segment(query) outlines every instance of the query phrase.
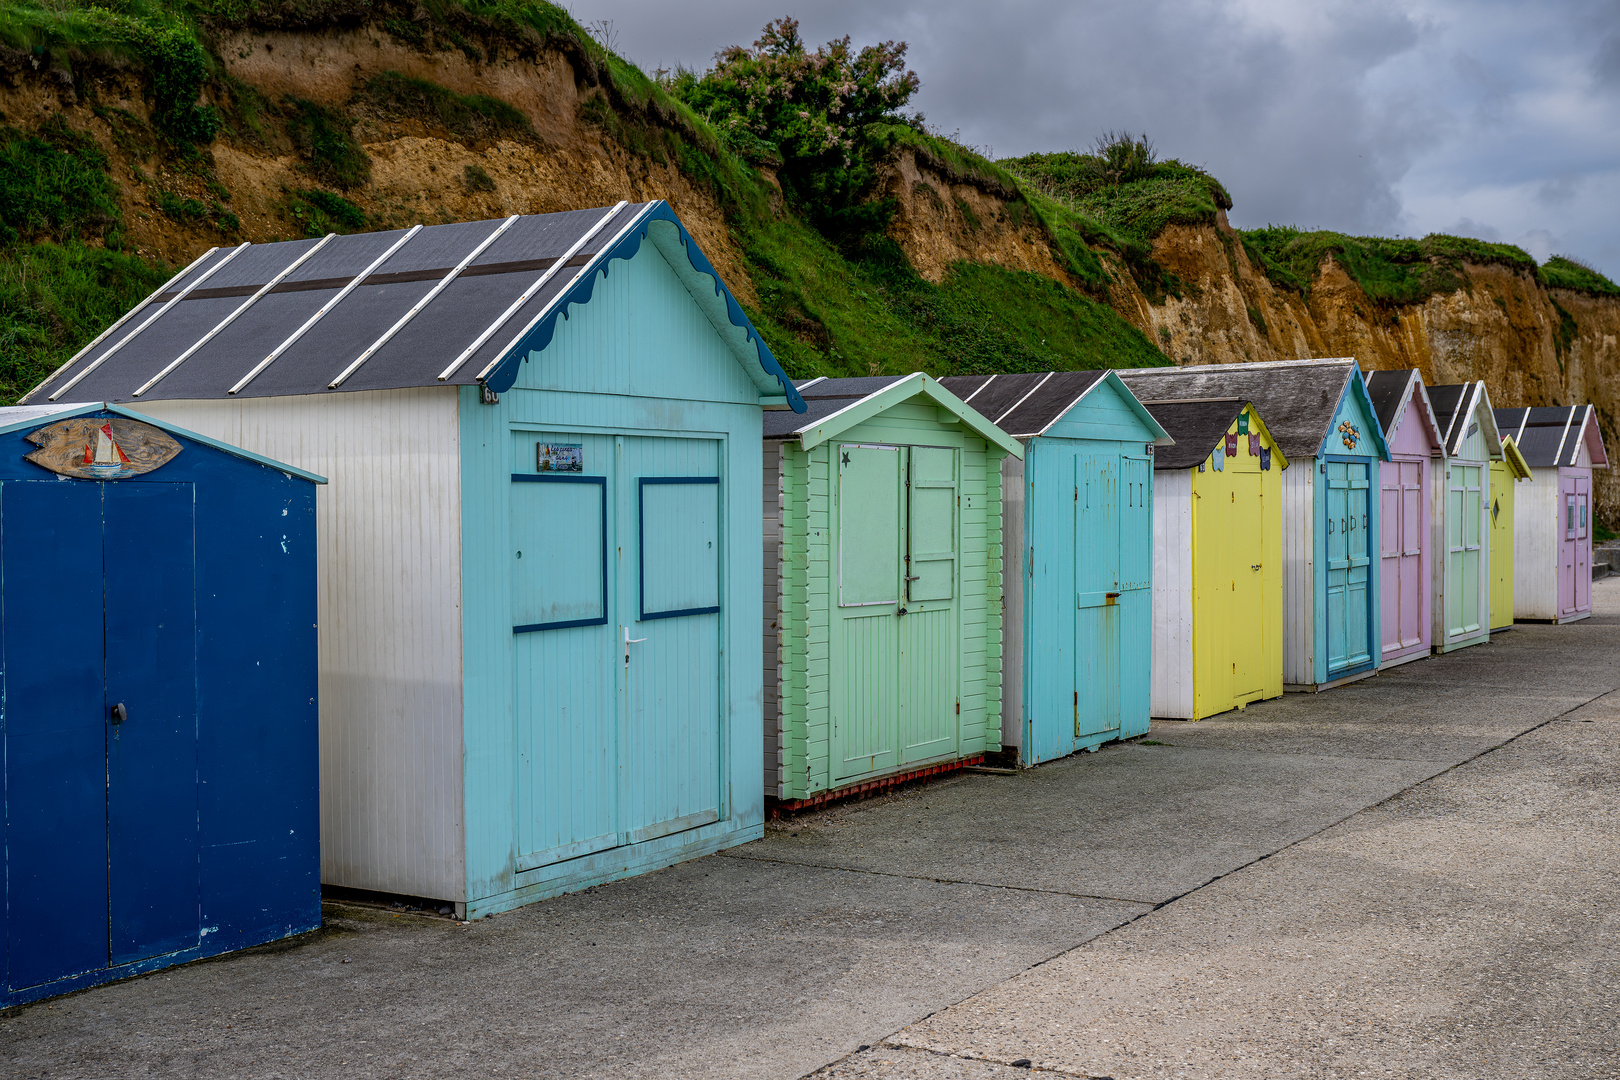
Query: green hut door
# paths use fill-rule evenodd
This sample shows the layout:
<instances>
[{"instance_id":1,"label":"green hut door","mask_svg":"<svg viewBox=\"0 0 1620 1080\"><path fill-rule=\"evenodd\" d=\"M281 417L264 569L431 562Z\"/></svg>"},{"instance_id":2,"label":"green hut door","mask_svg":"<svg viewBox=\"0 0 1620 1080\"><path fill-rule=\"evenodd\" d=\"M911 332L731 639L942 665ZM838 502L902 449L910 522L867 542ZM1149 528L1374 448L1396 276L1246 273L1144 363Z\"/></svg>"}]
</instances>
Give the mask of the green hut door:
<instances>
[{"instance_id":1,"label":"green hut door","mask_svg":"<svg viewBox=\"0 0 1620 1080\"><path fill-rule=\"evenodd\" d=\"M1480 629L1482 616L1480 580L1482 549L1481 537L1483 512L1482 467L1454 465L1447 468L1447 583L1445 601L1446 632L1448 639L1476 632Z\"/></svg>"},{"instance_id":2,"label":"green hut door","mask_svg":"<svg viewBox=\"0 0 1620 1080\"><path fill-rule=\"evenodd\" d=\"M833 592L836 604L830 645L832 726L830 774L835 782L955 752L958 740L957 705L957 454L954 449L870 444L841 444L833 447L837 480Z\"/></svg>"}]
</instances>

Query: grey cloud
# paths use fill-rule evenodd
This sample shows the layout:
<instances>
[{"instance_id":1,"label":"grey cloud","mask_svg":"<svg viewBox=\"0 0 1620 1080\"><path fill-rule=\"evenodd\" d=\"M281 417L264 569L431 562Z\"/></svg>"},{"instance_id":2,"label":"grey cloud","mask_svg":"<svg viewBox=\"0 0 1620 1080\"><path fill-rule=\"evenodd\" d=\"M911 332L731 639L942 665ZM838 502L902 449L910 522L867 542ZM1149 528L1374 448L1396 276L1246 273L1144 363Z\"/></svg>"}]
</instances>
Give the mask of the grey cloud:
<instances>
[{"instance_id":1,"label":"grey cloud","mask_svg":"<svg viewBox=\"0 0 1620 1080\"><path fill-rule=\"evenodd\" d=\"M575 5L576 18L613 18L623 53L645 66L706 68L717 49L753 40L767 19L797 13L808 42L851 34L858 44L897 37L911 43L910 61L924 82L915 102L937 129L1000 156L1085 147L1104 129L1146 130L1163 154L1206 167L1232 191L1235 225L1275 223L1358 232L1418 234L1446 229L1513 237L1540 232L1570 238L1613 274L1620 241L1613 176L1620 176L1620 95L1601 94L1613 107L1571 100L1556 80L1577 72L1587 88L1620 87L1620 4L1613 0L1564 0L1529 6L1509 0L1425 0L1299 5L1283 0L1136 0L1017 0L992 6L960 0L834 0L795 12L778 3L724 0L694 7L642 0L588 0Z\"/></svg>"}]
</instances>

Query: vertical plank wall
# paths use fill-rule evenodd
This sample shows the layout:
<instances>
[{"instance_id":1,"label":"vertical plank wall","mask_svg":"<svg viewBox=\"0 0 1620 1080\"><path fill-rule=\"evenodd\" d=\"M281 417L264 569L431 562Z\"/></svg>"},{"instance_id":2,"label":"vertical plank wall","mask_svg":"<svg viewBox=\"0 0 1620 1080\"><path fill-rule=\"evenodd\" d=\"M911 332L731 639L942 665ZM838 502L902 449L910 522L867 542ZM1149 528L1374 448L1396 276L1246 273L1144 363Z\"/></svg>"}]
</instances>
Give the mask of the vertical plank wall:
<instances>
[{"instance_id":1,"label":"vertical plank wall","mask_svg":"<svg viewBox=\"0 0 1620 1080\"><path fill-rule=\"evenodd\" d=\"M1024 460L1006 454L1001 465L1003 550L1002 567L1002 713L1001 742L1003 747L1022 747L1024 716L1023 709L1024 593L1026 578L1026 557Z\"/></svg>"},{"instance_id":2,"label":"vertical plank wall","mask_svg":"<svg viewBox=\"0 0 1620 1080\"><path fill-rule=\"evenodd\" d=\"M1515 495L1514 580L1514 616L1519 619L1554 620L1559 615L1558 570L1562 537L1559 471L1556 467L1532 468L1530 481L1518 485Z\"/></svg>"},{"instance_id":3,"label":"vertical plank wall","mask_svg":"<svg viewBox=\"0 0 1620 1080\"><path fill-rule=\"evenodd\" d=\"M318 495L322 880L333 885L453 900L465 899L463 843L461 564L459 441L456 387L437 387L280 398L142 402L140 411L324 476L331 482Z\"/></svg>"},{"instance_id":4,"label":"vertical plank wall","mask_svg":"<svg viewBox=\"0 0 1620 1080\"><path fill-rule=\"evenodd\" d=\"M782 548L781 489L781 444L775 441L763 442L763 512L762 643L763 789L768 795L777 796L780 782L780 646L779 631Z\"/></svg>"},{"instance_id":5,"label":"vertical plank wall","mask_svg":"<svg viewBox=\"0 0 1620 1080\"><path fill-rule=\"evenodd\" d=\"M1290 463L1281 475L1282 497L1283 588L1284 592L1283 633L1284 683L1294 685L1315 684L1315 648L1316 510L1315 487L1319 458L1307 457Z\"/></svg>"},{"instance_id":6,"label":"vertical plank wall","mask_svg":"<svg viewBox=\"0 0 1620 1080\"><path fill-rule=\"evenodd\" d=\"M1153 620L1151 694L1150 712L1153 717L1186 718L1193 717L1192 508L1192 471L1187 469L1166 469L1154 471L1153 532Z\"/></svg>"}]
</instances>

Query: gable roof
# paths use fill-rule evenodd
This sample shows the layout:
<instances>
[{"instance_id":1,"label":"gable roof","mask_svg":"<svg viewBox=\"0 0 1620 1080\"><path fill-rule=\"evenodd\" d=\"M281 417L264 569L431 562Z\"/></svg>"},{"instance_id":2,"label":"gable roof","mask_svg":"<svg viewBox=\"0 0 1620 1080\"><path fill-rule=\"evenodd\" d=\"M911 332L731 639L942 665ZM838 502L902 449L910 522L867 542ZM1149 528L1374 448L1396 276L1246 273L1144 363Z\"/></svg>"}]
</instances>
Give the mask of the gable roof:
<instances>
[{"instance_id":1,"label":"gable roof","mask_svg":"<svg viewBox=\"0 0 1620 1080\"><path fill-rule=\"evenodd\" d=\"M1506 408L1493 410L1495 421L1502 434L1513 438L1526 461L1532 467L1572 466L1578 458L1581 439L1585 439L1594 467L1608 468L1609 463L1593 405Z\"/></svg>"},{"instance_id":2,"label":"gable roof","mask_svg":"<svg viewBox=\"0 0 1620 1080\"><path fill-rule=\"evenodd\" d=\"M1500 457L1500 434L1483 380L1470 383L1450 384L1430 388L1430 395L1438 425L1443 436L1444 451L1449 457L1458 454L1469 435L1469 416L1476 417L1484 433L1484 440L1493 460Z\"/></svg>"},{"instance_id":3,"label":"gable roof","mask_svg":"<svg viewBox=\"0 0 1620 1080\"><path fill-rule=\"evenodd\" d=\"M1020 459L1024 456L1023 446L927 374L918 372L909 375L843 379L818 378L797 384L807 407L803 415L777 411L764 413L764 439L772 441L798 440L803 449L810 449L892 407L917 396L925 396L954 415L958 421L1004 451Z\"/></svg>"},{"instance_id":4,"label":"gable roof","mask_svg":"<svg viewBox=\"0 0 1620 1080\"><path fill-rule=\"evenodd\" d=\"M55 421L104 412L108 412L147 424L237 457L319 484L327 484L327 479L319 475L188 430L166 421L112 403L91 402L87 403L64 403L56 405L0 407L0 436L22 430L30 430Z\"/></svg>"},{"instance_id":5,"label":"gable roof","mask_svg":"<svg viewBox=\"0 0 1620 1080\"><path fill-rule=\"evenodd\" d=\"M938 381L1009 434L1019 439L1039 437L1098 387L1111 384L1122 396L1127 406L1142 421L1156 445L1169 445L1172 441L1153 416L1111 369L1036 373L963 376L949 376Z\"/></svg>"},{"instance_id":6,"label":"gable roof","mask_svg":"<svg viewBox=\"0 0 1620 1080\"><path fill-rule=\"evenodd\" d=\"M1175 440L1173 447L1154 453L1154 469L1180 469L1193 468L1204 462L1223 439L1239 415L1253 403L1240 398L1207 398L1197 399L1167 400L1149 403L1146 407ZM1254 415L1258 433L1262 434L1276 447L1276 442L1256 408ZM1288 463L1282 449L1276 448L1280 468L1286 468Z\"/></svg>"},{"instance_id":7,"label":"gable roof","mask_svg":"<svg viewBox=\"0 0 1620 1080\"><path fill-rule=\"evenodd\" d=\"M1444 438L1429 394L1417 368L1392 371L1374 371L1366 374L1367 389L1386 441L1392 441L1409 403L1416 399L1418 406L1417 410L1432 446L1444 450Z\"/></svg>"},{"instance_id":8,"label":"gable roof","mask_svg":"<svg viewBox=\"0 0 1620 1080\"><path fill-rule=\"evenodd\" d=\"M633 258L647 239L657 248L762 393L785 395L793 409L803 407L790 381L726 286L667 203L656 201L603 208L459 223L210 250L147 298L22 399L37 404L72 395L118 401L301 395L364 390L481 383L498 392L509 389L531 352L543 352L571 305L585 305L612 260Z\"/></svg>"},{"instance_id":9,"label":"gable roof","mask_svg":"<svg viewBox=\"0 0 1620 1080\"><path fill-rule=\"evenodd\" d=\"M1519 449L1513 435L1502 435L1502 442L1505 464L1511 476L1516 480L1522 480L1531 478L1530 466Z\"/></svg>"},{"instance_id":10,"label":"gable roof","mask_svg":"<svg viewBox=\"0 0 1620 1080\"><path fill-rule=\"evenodd\" d=\"M1319 455L1342 401L1349 395L1358 395L1376 427L1376 415L1359 369L1353 358L1323 359L1120 370L1121 379L1150 409L1154 400L1226 398L1241 398L1254 404L1280 450L1291 459ZM1382 430L1372 433L1381 458L1389 457Z\"/></svg>"}]
</instances>

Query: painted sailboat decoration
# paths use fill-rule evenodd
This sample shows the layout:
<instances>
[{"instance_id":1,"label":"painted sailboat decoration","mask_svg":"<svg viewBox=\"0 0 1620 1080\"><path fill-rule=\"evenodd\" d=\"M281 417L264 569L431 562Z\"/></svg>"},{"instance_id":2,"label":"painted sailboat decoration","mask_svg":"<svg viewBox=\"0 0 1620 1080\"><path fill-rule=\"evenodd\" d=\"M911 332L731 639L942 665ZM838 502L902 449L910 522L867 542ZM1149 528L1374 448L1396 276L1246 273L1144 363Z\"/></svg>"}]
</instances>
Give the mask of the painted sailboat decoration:
<instances>
[{"instance_id":1,"label":"painted sailboat decoration","mask_svg":"<svg viewBox=\"0 0 1620 1080\"><path fill-rule=\"evenodd\" d=\"M93 475L100 477L112 477L117 475L131 462L114 436L111 423L107 422L96 429L92 438L85 446L83 463Z\"/></svg>"}]
</instances>

